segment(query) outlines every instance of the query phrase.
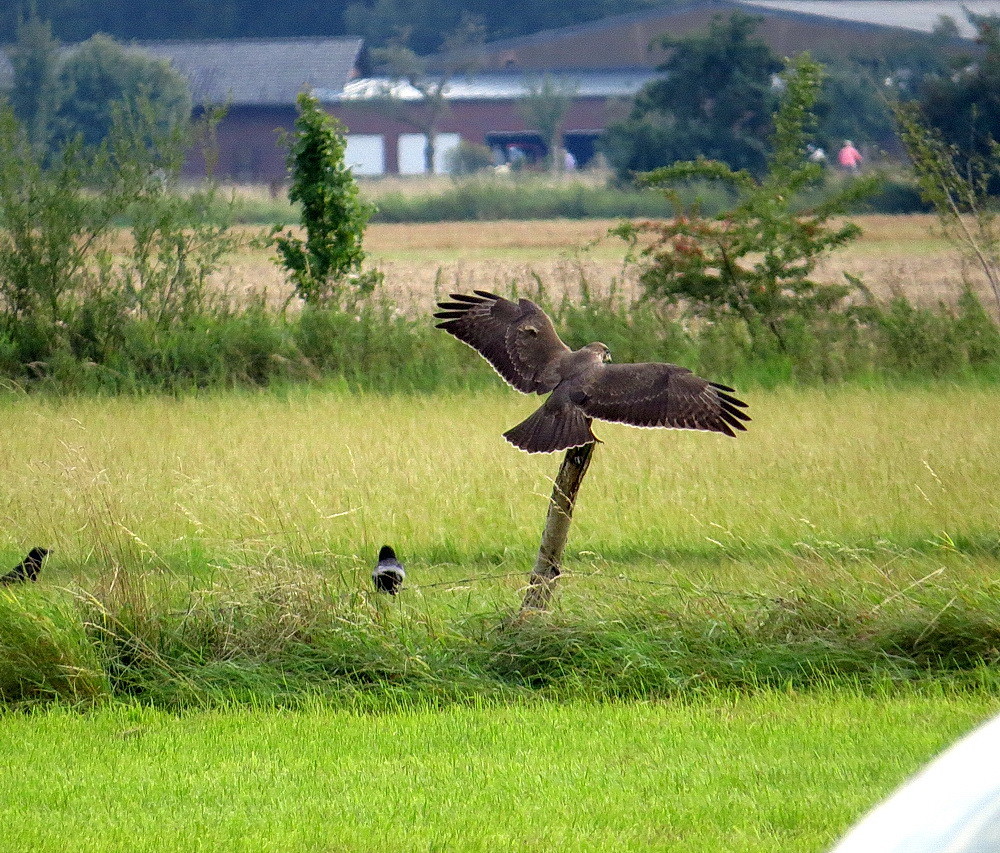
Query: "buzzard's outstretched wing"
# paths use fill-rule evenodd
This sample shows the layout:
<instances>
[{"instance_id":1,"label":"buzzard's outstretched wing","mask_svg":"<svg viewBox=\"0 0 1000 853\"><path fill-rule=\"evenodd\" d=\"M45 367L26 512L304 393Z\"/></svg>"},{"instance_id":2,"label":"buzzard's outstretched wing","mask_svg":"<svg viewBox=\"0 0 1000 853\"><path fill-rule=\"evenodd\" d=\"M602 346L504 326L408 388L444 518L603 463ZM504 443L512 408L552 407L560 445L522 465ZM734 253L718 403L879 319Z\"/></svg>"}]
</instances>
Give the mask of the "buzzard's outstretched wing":
<instances>
[{"instance_id":1,"label":"buzzard's outstretched wing","mask_svg":"<svg viewBox=\"0 0 1000 853\"><path fill-rule=\"evenodd\" d=\"M660 427L716 431L734 437L734 430L745 431L744 422L752 419L742 411L746 404L730 394L734 389L704 380L685 368L670 364L638 363L634 364L606 364L592 371L581 388L584 398L580 405L586 415L598 419L644 427Z\"/></svg>"},{"instance_id":2,"label":"buzzard's outstretched wing","mask_svg":"<svg viewBox=\"0 0 1000 853\"><path fill-rule=\"evenodd\" d=\"M433 315L442 322L436 325L476 349L508 383L518 390L527 393L545 393L552 390L560 380L558 369L560 357L571 351L558 336L549 317L532 301L522 298L516 303L486 291L476 290L473 294L451 294L451 301L437 303L441 311Z\"/></svg>"}]
</instances>

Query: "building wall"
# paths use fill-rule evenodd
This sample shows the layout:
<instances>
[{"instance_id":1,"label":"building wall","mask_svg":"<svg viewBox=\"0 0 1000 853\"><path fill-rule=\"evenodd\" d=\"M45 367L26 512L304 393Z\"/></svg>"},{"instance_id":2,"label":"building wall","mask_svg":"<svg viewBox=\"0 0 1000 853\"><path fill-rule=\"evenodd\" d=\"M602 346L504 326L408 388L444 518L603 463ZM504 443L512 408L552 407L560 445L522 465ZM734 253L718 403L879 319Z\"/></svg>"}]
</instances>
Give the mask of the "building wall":
<instances>
[{"instance_id":1,"label":"building wall","mask_svg":"<svg viewBox=\"0 0 1000 853\"><path fill-rule=\"evenodd\" d=\"M215 130L215 161L212 171L213 177L244 182L265 183L284 182L287 173L286 168L287 148L281 144L281 131L292 132L297 114L295 106L267 107L233 105ZM189 154L184 170L188 177L203 177L206 172L204 148L197 148Z\"/></svg>"},{"instance_id":2,"label":"building wall","mask_svg":"<svg viewBox=\"0 0 1000 853\"><path fill-rule=\"evenodd\" d=\"M449 112L440 121L437 131L442 134L457 134L466 142L485 144L488 135L498 133L522 133L529 132L515 100L463 101L453 103ZM387 173L394 174L399 172L399 137L415 133L413 126L355 105L342 103L326 107L328 111L344 123L351 134L378 134L384 137L384 160ZM570 107L563 125L564 131L602 131L609 122L627 113L629 105L621 102L600 98L579 99Z\"/></svg>"},{"instance_id":3,"label":"building wall","mask_svg":"<svg viewBox=\"0 0 1000 853\"><path fill-rule=\"evenodd\" d=\"M283 183L287 176L287 148L281 144L281 131L292 132L297 111L292 107L259 107L233 106L216 129L217 158L212 175L221 179L259 183ZM497 133L524 133L529 131L513 100L503 101L457 101L439 123L439 134L457 134L463 141L485 144L487 135ZM328 111L345 124L348 134L359 136L357 151L365 150L370 163L377 136L382 138L382 158L385 174L399 173L400 137L412 136L416 129L411 125L351 104L327 105ZM627 113L628 104L601 98L580 99L571 106L564 123L564 131L602 131L610 121ZM201 150L195 150L190 156L184 172L192 178L205 175L205 162ZM404 146L412 147L412 139L406 139Z\"/></svg>"}]
</instances>

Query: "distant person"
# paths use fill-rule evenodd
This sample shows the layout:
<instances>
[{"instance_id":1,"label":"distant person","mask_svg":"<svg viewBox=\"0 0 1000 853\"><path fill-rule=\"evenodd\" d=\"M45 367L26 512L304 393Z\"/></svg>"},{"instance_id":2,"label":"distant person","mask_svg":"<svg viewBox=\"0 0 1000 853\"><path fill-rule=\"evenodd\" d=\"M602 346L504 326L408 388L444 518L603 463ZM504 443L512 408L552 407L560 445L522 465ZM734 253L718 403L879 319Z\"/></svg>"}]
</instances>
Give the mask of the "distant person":
<instances>
[{"instance_id":1,"label":"distant person","mask_svg":"<svg viewBox=\"0 0 1000 853\"><path fill-rule=\"evenodd\" d=\"M811 144L807 144L807 157L808 161L826 166L827 161L827 156L825 150L821 147Z\"/></svg>"},{"instance_id":2,"label":"distant person","mask_svg":"<svg viewBox=\"0 0 1000 853\"><path fill-rule=\"evenodd\" d=\"M841 167L853 172L858 172L863 159L861 154L851 140L845 140L844 144L838 154L838 162Z\"/></svg>"},{"instance_id":3,"label":"distant person","mask_svg":"<svg viewBox=\"0 0 1000 853\"><path fill-rule=\"evenodd\" d=\"M564 170L568 172L576 170L577 163L576 159L572 153L568 149L564 149L563 164Z\"/></svg>"}]
</instances>

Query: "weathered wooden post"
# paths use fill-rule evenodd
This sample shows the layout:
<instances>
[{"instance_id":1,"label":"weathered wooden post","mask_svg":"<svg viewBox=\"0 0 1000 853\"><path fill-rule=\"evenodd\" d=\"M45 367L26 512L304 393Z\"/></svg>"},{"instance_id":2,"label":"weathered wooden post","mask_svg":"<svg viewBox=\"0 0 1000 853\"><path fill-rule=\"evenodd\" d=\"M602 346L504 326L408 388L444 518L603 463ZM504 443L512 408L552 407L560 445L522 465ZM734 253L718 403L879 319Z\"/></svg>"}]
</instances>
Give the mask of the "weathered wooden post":
<instances>
[{"instance_id":1,"label":"weathered wooden post","mask_svg":"<svg viewBox=\"0 0 1000 853\"><path fill-rule=\"evenodd\" d=\"M551 497L539 551L522 604L521 611L548 609L560 571L562 553L567 539L577 494L589 466L596 443L591 443L567 450L556 478Z\"/></svg>"}]
</instances>

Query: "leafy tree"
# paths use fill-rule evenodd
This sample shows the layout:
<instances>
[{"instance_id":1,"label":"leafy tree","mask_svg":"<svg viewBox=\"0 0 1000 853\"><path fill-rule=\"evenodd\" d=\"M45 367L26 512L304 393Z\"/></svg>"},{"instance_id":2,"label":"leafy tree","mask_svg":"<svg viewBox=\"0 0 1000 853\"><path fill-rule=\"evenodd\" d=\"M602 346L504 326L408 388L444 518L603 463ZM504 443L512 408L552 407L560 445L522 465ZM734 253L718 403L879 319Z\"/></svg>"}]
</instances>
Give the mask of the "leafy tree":
<instances>
[{"instance_id":1,"label":"leafy tree","mask_svg":"<svg viewBox=\"0 0 1000 853\"><path fill-rule=\"evenodd\" d=\"M186 124L190 118L192 102L186 79L166 62L126 48L107 36L97 35L87 41L65 60L60 71L61 89L65 94L55 118L56 139L65 142L80 134L86 145L95 146L106 138L111 128L115 109L123 106L130 107L142 102L152 111L157 127L163 131Z\"/></svg>"},{"instance_id":2,"label":"leafy tree","mask_svg":"<svg viewBox=\"0 0 1000 853\"><path fill-rule=\"evenodd\" d=\"M13 70L13 85L8 96L15 115L25 129L30 143L36 150L45 151L49 143L52 124L60 104L61 96L59 81L59 43L53 38L50 23L42 20L33 12L19 21L16 41L7 51Z\"/></svg>"},{"instance_id":3,"label":"leafy tree","mask_svg":"<svg viewBox=\"0 0 1000 853\"><path fill-rule=\"evenodd\" d=\"M577 89L576 85L558 81L546 73L540 80L529 81L526 94L519 100L518 109L528 127L538 132L548 147L551 172L560 172L564 163L561 154L561 133L565 118Z\"/></svg>"},{"instance_id":4,"label":"leafy tree","mask_svg":"<svg viewBox=\"0 0 1000 853\"><path fill-rule=\"evenodd\" d=\"M783 65L764 42L753 35L761 19L735 13L726 21L716 15L707 31L676 38L664 35L659 43L673 53L658 69L666 76L646 85L636 98L629 119L610 125L603 148L621 178L677 161L703 156L758 174L764 169L767 153L764 143L775 98L773 77Z\"/></svg>"},{"instance_id":5,"label":"leafy tree","mask_svg":"<svg viewBox=\"0 0 1000 853\"><path fill-rule=\"evenodd\" d=\"M796 197L819 179L821 167L806 158L806 147L816 127L814 108L821 84L821 67L805 55L795 60L783 77L785 88L773 120L772 151L767 157L765 174L758 179L745 169L735 170L724 163L703 158L662 167L641 177L647 185L664 188L676 199L677 217L664 223L626 223L616 231L637 245L643 243L641 281L646 297L670 304L685 304L691 312L711 319L729 314L743 319L751 336L770 335L783 350L787 348L790 328L797 317L808 318L835 305L847 292L846 286L820 285L810 277L821 255L855 238L860 233L857 225L831 223L831 217L843 213L850 203L871 193L878 185L878 176L862 177L808 212L795 209ZM695 207L684 208L670 186L693 179L719 180L732 186L736 194L735 206L713 218L703 217Z\"/></svg>"},{"instance_id":6,"label":"leafy tree","mask_svg":"<svg viewBox=\"0 0 1000 853\"><path fill-rule=\"evenodd\" d=\"M444 50L456 52L457 57L432 66L432 58L418 55L408 44L409 32L400 33L387 47L372 52L373 58L387 75L390 81L365 104L370 109L391 116L396 120L415 129L425 137L424 166L428 175L435 172L435 145L437 130L441 120L450 109L445 93L448 85L456 76L471 72L476 66L476 60L459 53L482 42L483 36L482 24L476 19L466 15L462 19L460 26L446 37ZM399 91L401 85L407 86L418 95L413 98Z\"/></svg>"},{"instance_id":7,"label":"leafy tree","mask_svg":"<svg viewBox=\"0 0 1000 853\"><path fill-rule=\"evenodd\" d=\"M992 140L1000 140L1000 17L982 17L969 14L970 20L977 26L979 43L985 48L984 54L976 60L961 57L951 73L929 77L924 82L919 100L922 113L931 126L937 128L944 142L955 146L960 168L962 159L972 156L989 157Z\"/></svg>"},{"instance_id":8,"label":"leafy tree","mask_svg":"<svg viewBox=\"0 0 1000 853\"><path fill-rule=\"evenodd\" d=\"M343 295L343 285L353 277L353 284L362 292L371 291L378 277L360 273L365 254L362 245L364 229L375 208L361 199L358 187L350 170L344 163L346 143L343 126L321 108L317 98L302 92L297 99L299 114L296 120L288 162L292 180L289 199L302 205L302 223L306 232L305 240L286 232L277 238L277 247L282 263L294 282L296 294L309 305L324 305Z\"/></svg>"},{"instance_id":9,"label":"leafy tree","mask_svg":"<svg viewBox=\"0 0 1000 853\"><path fill-rule=\"evenodd\" d=\"M1000 308L1000 224L989 194L990 183L1000 182L1000 144L990 139L989 154L962 153L957 146L946 141L940 131L930 126L916 103L897 105L895 112L901 134L924 200L933 205L945 237L984 273Z\"/></svg>"}]
</instances>

